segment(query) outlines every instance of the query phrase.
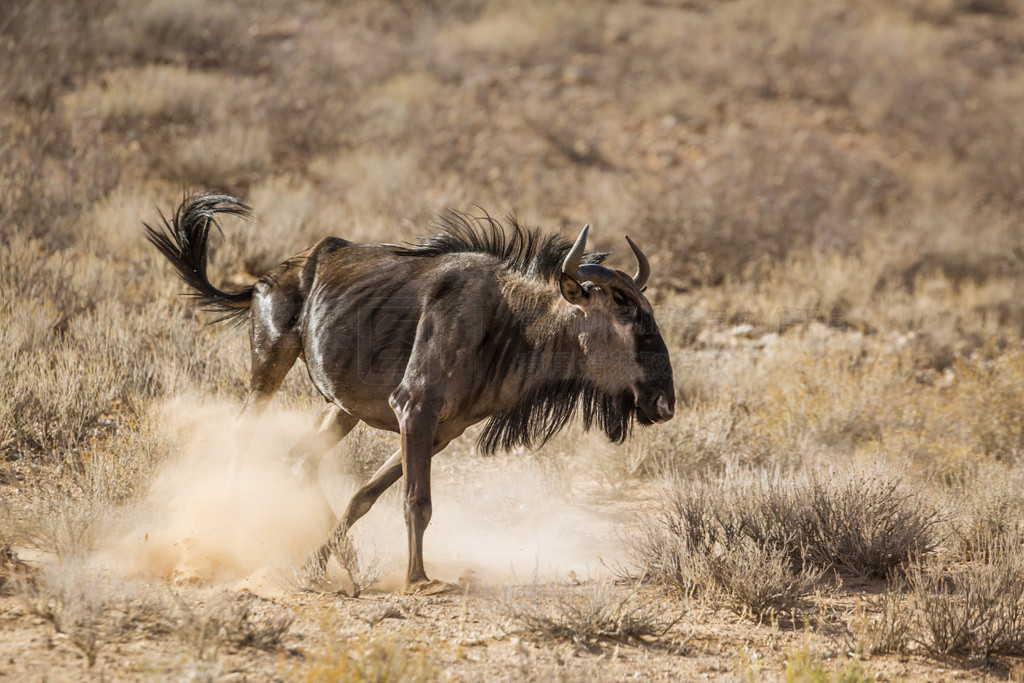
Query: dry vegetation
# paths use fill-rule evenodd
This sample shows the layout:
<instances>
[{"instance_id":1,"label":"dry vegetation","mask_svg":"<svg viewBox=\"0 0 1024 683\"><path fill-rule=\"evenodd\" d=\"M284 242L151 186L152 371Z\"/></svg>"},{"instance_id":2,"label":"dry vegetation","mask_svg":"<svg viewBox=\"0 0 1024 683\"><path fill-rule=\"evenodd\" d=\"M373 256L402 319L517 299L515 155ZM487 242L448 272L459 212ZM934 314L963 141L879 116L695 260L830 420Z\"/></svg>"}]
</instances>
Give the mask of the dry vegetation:
<instances>
[{"instance_id":1,"label":"dry vegetation","mask_svg":"<svg viewBox=\"0 0 1024 683\"><path fill-rule=\"evenodd\" d=\"M1024 8L1009 0L368 1L14 0L0 4L0 662L20 678L78 678L85 669L107 680L175 677L254 680L682 679L885 680L910 677L1018 678L1024 674ZM202 574L130 577L110 540L136 528L154 509L152 492L163 471L184 461L194 426L167 418L171 399L238 404L248 374L245 334L203 326L139 227L180 199L183 186L238 194L255 207L255 224L227 223L211 254L215 280L240 284L319 237L334 233L352 240L405 241L425 232L443 207L514 211L526 222L573 234L586 221L600 248L620 250L627 230L653 256L651 292L675 366L681 409L673 423L639 432L621 449L572 431L537 453L480 461L469 440L454 445L434 475L462 482L479 535L542 525L586 509L622 540L614 555L561 565L561 579L532 584L438 569L461 593L396 599L395 589L372 587L381 561L345 554L363 574L338 589L359 599L293 588L263 600ZM373 469L396 446L360 428L335 454L349 480ZM310 416L318 404L300 369L288 379L274 406ZM565 582L564 571L604 574Z\"/></svg>"}]
</instances>

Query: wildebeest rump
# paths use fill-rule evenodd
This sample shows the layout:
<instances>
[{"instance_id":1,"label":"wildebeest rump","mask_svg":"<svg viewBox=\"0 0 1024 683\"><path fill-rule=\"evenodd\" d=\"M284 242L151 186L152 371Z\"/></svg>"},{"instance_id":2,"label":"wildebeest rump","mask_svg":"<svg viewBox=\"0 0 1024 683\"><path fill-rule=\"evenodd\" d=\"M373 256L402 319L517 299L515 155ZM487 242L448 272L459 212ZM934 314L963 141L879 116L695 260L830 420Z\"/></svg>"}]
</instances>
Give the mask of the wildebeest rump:
<instances>
[{"instance_id":1,"label":"wildebeest rump","mask_svg":"<svg viewBox=\"0 0 1024 683\"><path fill-rule=\"evenodd\" d=\"M250 390L240 413L260 415L298 357L304 360L311 381L329 403L321 422L289 452L296 472L313 478L321 456L359 423L401 434L401 447L353 496L341 520L306 566L313 575L324 570L333 550L385 490L405 475L405 514L409 539L408 583L425 582L421 540L431 515L430 458L471 425L487 419L478 443L484 451L542 444L579 412L586 428L596 426L617 443L629 436L634 420L644 425L670 420L674 410L674 388L668 352L643 291L651 270L646 256L627 236L639 267L634 276L601 265L606 254L584 254L589 225L573 245L565 238L522 228L513 218L502 224L488 216L474 218L454 211L442 215L435 235L415 245L357 244L330 236L263 274L254 285L231 293L213 287L206 273L208 236L219 214L249 216L251 210L235 197L201 193L185 198L171 219L163 218L157 229L146 224L147 238L168 258L200 307L234 323L250 322L251 360Z\"/></svg>"}]
</instances>

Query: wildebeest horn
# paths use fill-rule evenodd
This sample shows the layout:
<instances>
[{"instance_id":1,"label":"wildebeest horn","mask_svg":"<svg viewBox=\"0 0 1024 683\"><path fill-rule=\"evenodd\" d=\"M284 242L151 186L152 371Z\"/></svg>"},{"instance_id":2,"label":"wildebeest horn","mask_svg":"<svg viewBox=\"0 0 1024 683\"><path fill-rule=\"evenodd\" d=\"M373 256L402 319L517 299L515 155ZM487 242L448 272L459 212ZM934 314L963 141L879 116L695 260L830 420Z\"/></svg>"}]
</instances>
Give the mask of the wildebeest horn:
<instances>
[{"instance_id":1,"label":"wildebeest horn","mask_svg":"<svg viewBox=\"0 0 1024 683\"><path fill-rule=\"evenodd\" d=\"M633 277L634 282L638 288L643 288L646 284L650 275L650 266L649 261L643 252L631 239L627 234L625 238L634 253L638 263L638 269L636 273Z\"/></svg>"},{"instance_id":2,"label":"wildebeest horn","mask_svg":"<svg viewBox=\"0 0 1024 683\"><path fill-rule=\"evenodd\" d=\"M564 260L562 269L564 273L575 279L578 279L578 269L585 249L589 227L588 223L582 230L580 234Z\"/></svg>"},{"instance_id":3,"label":"wildebeest horn","mask_svg":"<svg viewBox=\"0 0 1024 683\"><path fill-rule=\"evenodd\" d=\"M611 271L606 267L595 264L588 264L580 265L585 249L589 227L588 223L581 232L573 246L568 253L563 263L562 272L578 281L589 281L599 285L606 284L612 281L613 277Z\"/></svg>"}]
</instances>

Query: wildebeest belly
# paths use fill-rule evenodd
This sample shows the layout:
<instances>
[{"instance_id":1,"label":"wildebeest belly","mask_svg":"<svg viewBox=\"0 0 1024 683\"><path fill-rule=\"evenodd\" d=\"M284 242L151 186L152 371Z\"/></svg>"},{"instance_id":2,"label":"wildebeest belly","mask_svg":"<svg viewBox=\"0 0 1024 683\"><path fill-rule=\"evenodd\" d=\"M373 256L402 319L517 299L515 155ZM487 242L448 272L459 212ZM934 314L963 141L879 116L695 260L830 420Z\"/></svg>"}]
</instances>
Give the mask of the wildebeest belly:
<instances>
[{"instance_id":1,"label":"wildebeest belly","mask_svg":"<svg viewBox=\"0 0 1024 683\"><path fill-rule=\"evenodd\" d=\"M401 381L409 361L423 304L421 296L395 276L395 271L382 264L373 274L360 267L359 277L346 281L343 268L332 272L330 277L314 284L306 303L302 327L303 353L311 379L320 392L347 412L376 427L398 430L396 419L387 398Z\"/></svg>"}]
</instances>

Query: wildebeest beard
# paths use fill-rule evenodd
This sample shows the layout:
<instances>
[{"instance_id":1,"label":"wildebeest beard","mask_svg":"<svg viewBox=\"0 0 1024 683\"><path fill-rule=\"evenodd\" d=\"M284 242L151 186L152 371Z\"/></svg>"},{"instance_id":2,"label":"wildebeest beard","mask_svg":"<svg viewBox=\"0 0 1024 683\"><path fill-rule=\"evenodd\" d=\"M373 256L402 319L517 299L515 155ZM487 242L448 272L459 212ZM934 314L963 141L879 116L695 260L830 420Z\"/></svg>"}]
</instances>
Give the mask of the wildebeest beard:
<instances>
[{"instance_id":1,"label":"wildebeest beard","mask_svg":"<svg viewBox=\"0 0 1024 683\"><path fill-rule=\"evenodd\" d=\"M577 411L581 409L584 428L588 430L596 424L612 442L622 443L631 431L637 408L632 391L626 390L618 394L609 394L601 391L588 380L568 379L546 383L526 394L518 404L511 408L495 414L489 419L477 442L479 448L486 454L492 454L500 450L510 450L518 446L534 447L542 445L562 429Z\"/></svg>"}]
</instances>

